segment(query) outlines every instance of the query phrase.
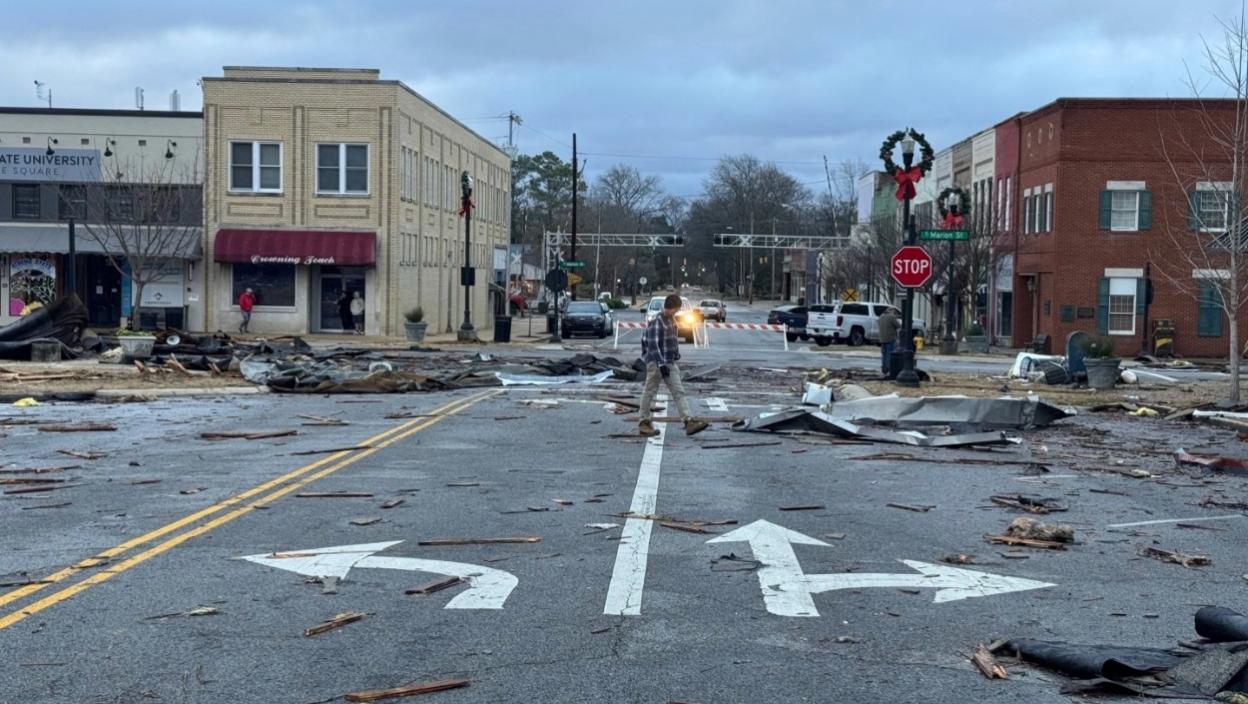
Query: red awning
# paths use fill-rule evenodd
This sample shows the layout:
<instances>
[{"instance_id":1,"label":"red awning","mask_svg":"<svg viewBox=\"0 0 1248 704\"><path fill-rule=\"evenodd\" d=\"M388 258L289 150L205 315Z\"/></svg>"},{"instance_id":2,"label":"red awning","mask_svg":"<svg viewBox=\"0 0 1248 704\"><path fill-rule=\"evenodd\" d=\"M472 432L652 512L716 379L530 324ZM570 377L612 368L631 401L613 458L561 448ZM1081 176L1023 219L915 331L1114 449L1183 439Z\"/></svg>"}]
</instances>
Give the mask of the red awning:
<instances>
[{"instance_id":1,"label":"red awning","mask_svg":"<svg viewBox=\"0 0 1248 704\"><path fill-rule=\"evenodd\" d=\"M214 259L219 262L270 263L343 266L373 265L376 261L376 235L372 232L228 229L222 229L217 232L214 244Z\"/></svg>"}]
</instances>

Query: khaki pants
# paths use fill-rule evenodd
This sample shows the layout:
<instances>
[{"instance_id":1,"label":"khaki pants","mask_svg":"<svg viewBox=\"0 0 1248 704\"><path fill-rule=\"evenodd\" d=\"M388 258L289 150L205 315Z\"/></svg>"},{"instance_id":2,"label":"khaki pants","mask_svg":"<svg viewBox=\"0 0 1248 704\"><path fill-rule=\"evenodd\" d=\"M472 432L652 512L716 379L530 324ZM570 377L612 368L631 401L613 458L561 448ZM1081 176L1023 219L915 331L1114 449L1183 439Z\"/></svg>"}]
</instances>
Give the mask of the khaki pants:
<instances>
[{"instance_id":1,"label":"khaki pants","mask_svg":"<svg viewBox=\"0 0 1248 704\"><path fill-rule=\"evenodd\" d=\"M678 411L681 419L685 421L690 420L692 416L678 365L674 363L668 365L670 372L669 376L664 380L656 363L647 363L645 384L640 404L640 418L643 422L652 420L652 406L659 387L660 381L664 382L670 393L671 401Z\"/></svg>"}]
</instances>

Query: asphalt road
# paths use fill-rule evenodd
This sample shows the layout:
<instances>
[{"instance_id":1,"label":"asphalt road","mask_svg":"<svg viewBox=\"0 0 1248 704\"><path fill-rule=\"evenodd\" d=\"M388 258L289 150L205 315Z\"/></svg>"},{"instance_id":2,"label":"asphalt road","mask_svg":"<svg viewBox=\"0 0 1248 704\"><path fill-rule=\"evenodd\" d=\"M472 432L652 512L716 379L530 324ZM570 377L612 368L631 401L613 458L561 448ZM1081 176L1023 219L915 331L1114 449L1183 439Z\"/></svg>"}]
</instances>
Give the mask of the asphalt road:
<instances>
[{"instance_id":1,"label":"asphalt road","mask_svg":"<svg viewBox=\"0 0 1248 704\"><path fill-rule=\"evenodd\" d=\"M1 494L0 637L7 665L0 674L2 702L326 702L349 692L445 678L467 678L471 687L429 695L436 702L933 702L1063 703L1059 677L1018 665L1007 681L986 681L963 657L974 645L1005 636L1163 647L1192 636L1195 604L1243 605L1243 513L1196 505L1212 491L1242 492L1244 479L1195 477L1175 468L1167 453L1180 441L1192 450L1236 451L1233 433L1129 419L1075 417L998 452L909 449L885 459L866 458L899 447L822 444L715 429L691 439L672 426L661 440L631 438L635 420L611 412L594 389L561 387L379 397L261 396L106 405L55 404L0 413L25 420L114 423L116 432L52 433L0 422L6 469L67 466L63 471L1 476L65 479L44 493ZM989 495L1022 493L1055 497L1071 509L1052 517L1075 526L1079 544L1064 552L1005 548L984 542L1019 514L988 502ZM691 386L708 415L749 415L792 401L797 380L756 370ZM1211 555L1213 566L1190 569L1138 556L1141 547ZM631 509L689 521L735 521L694 531L616 515ZM404 591L456 571L475 575L467 583L422 596ZM287 429L297 436L207 441L202 432ZM540 537L540 542L443 546L418 544L432 539ZM362 620L310 638L304 630L348 610L367 613ZM955 552L975 555L972 577L950 573L940 558ZM334 595L300 573L346 573ZM1016 579L1008 593L972 595L998 582L986 575ZM310 425L307 416L345 419L347 426ZM361 497L299 497L307 492L361 492ZM604 390L636 395L637 384L612 384ZM82 460L58 452L69 448L102 456ZM1121 474L1147 468L1145 479Z\"/></svg>"}]
</instances>

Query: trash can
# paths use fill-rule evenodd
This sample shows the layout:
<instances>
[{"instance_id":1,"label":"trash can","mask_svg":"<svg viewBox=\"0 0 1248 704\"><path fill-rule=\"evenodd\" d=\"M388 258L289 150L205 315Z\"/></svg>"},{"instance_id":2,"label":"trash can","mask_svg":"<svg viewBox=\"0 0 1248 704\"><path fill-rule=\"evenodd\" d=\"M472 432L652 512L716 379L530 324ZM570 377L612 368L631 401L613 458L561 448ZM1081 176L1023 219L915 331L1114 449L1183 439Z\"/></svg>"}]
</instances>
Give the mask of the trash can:
<instances>
[{"instance_id":1,"label":"trash can","mask_svg":"<svg viewBox=\"0 0 1248 704\"><path fill-rule=\"evenodd\" d=\"M1172 319L1158 319L1154 321L1153 338L1153 355L1160 357L1172 357L1175 333L1175 327Z\"/></svg>"},{"instance_id":2,"label":"trash can","mask_svg":"<svg viewBox=\"0 0 1248 704\"><path fill-rule=\"evenodd\" d=\"M549 302L544 300L538 302L538 314L547 314L549 307Z\"/></svg>"},{"instance_id":3,"label":"trash can","mask_svg":"<svg viewBox=\"0 0 1248 704\"><path fill-rule=\"evenodd\" d=\"M511 340L511 326L512 320L510 316L504 315L495 315L493 341L496 343L509 343Z\"/></svg>"},{"instance_id":4,"label":"trash can","mask_svg":"<svg viewBox=\"0 0 1248 704\"><path fill-rule=\"evenodd\" d=\"M547 313L546 317L547 325L547 332L552 334L554 330L555 331L558 320L557 314L552 312L553 313Z\"/></svg>"}]
</instances>

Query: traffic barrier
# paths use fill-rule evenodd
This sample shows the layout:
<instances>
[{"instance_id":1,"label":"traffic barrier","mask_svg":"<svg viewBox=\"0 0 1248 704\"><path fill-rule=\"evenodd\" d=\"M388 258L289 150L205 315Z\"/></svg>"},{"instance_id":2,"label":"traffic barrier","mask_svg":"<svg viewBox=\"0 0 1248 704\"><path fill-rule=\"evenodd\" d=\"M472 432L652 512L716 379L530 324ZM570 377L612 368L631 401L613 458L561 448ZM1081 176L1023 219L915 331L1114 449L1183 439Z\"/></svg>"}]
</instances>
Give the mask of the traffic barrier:
<instances>
[{"instance_id":1,"label":"traffic barrier","mask_svg":"<svg viewBox=\"0 0 1248 704\"><path fill-rule=\"evenodd\" d=\"M643 330L649 325L645 322L625 322L617 321L615 324L615 331L613 343L613 349L618 349L620 330L632 330L634 329ZM694 327L694 347L703 347L707 346L706 333L704 326Z\"/></svg>"},{"instance_id":2,"label":"traffic barrier","mask_svg":"<svg viewBox=\"0 0 1248 704\"><path fill-rule=\"evenodd\" d=\"M705 347L709 347L709 335L707 331L711 329L749 331L783 332L784 350L789 352L789 345L787 324L763 324L751 323L703 322L703 341Z\"/></svg>"}]
</instances>

